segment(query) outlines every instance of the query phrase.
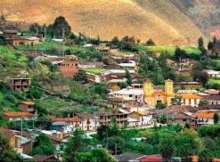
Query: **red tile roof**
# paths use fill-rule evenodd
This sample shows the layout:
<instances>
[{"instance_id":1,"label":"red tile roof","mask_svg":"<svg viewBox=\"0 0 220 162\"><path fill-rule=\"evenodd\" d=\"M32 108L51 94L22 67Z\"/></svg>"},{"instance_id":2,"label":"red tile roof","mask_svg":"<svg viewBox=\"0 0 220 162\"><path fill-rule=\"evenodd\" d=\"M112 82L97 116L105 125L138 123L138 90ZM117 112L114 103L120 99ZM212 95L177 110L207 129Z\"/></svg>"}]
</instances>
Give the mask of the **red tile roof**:
<instances>
[{"instance_id":1,"label":"red tile roof","mask_svg":"<svg viewBox=\"0 0 220 162\"><path fill-rule=\"evenodd\" d=\"M213 112L197 112L194 114L193 115L194 118L197 118L202 119L200 118L207 119L213 119L214 118L214 114L216 113Z\"/></svg>"},{"instance_id":2,"label":"red tile roof","mask_svg":"<svg viewBox=\"0 0 220 162\"><path fill-rule=\"evenodd\" d=\"M34 115L34 114L27 112L4 112L4 117L9 118L16 118L29 117L33 117Z\"/></svg>"},{"instance_id":3,"label":"red tile roof","mask_svg":"<svg viewBox=\"0 0 220 162\"><path fill-rule=\"evenodd\" d=\"M77 116L73 117L69 117L63 118L55 117L51 117L52 122L68 122L66 123L71 122L80 122L80 118Z\"/></svg>"},{"instance_id":4,"label":"red tile roof","mask_svg":"<svg viewBox=\"0 0 220 162\"><path fill-rule=\"evenodd\" d=\"M150 155L149 156L145 156L139 160L141 161L139 162L162 162L163 161L161 156L159 155Z\"/></svg>"}]
</instances>

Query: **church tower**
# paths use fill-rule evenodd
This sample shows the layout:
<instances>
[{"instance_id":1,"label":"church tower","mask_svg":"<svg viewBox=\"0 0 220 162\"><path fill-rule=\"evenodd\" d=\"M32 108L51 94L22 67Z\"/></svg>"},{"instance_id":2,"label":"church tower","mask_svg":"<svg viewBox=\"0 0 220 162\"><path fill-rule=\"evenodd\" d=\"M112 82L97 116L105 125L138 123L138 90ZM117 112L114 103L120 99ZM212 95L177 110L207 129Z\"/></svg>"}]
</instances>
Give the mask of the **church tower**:
<instances>
[{"instance_id":1,"label":"church tower","mask_svg":"<svg viewBox=\"0 0 220 162\"><path fill-rule=\"evenodd\" d=\"M144 89L144 97L147 97L152 96L153 92L153 85L151 81L150 80L146 80L144 83L144 87L143 85Z\"/></svg>"},{"instance_id":2,"label":"church tower","mask_svg":"<svg viewBox=\"0 0 220 162\"><path fill-rule=\"evenodd\" d=\"M168 80L165 81L165 92L167 96L173 96L174 94L173 81L168 79Z\"/></svg>"}]
</instances>

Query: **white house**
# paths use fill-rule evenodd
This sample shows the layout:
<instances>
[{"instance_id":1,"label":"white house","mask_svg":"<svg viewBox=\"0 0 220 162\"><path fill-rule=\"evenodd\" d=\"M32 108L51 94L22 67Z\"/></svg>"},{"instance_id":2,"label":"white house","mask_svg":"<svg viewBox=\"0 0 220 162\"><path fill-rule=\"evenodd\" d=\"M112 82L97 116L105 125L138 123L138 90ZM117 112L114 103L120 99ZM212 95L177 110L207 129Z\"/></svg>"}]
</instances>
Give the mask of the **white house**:
<instances>
[{"instance_id":1,"label":"white house","mask_svg":"<svg viewBox=\"0 0 220 162\"><path fill-rule=\"evenodd\" d=\"M204 70L205 73L211 78L220 78L220 71L212 70Z\"/></svg>"}]
</instances>

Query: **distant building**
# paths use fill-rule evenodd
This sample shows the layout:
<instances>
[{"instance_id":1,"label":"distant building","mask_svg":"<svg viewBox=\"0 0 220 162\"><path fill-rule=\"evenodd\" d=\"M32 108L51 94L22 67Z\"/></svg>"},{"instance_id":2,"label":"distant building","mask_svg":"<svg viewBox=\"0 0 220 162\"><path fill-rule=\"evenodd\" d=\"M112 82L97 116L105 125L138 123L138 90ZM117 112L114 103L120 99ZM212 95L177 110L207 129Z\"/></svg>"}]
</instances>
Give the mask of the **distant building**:
<instances>
[{"instance_id":1,"label":"distant building","mask_svg":"<svg viewBox=\"0 0 220 162\"><path fill-rule=\"evenodd\" d=\"M128 153L124 153L119 155L115 155L115 159L116 158L118 162L139 162L139 159L144 157L145 155L133 153L127 152Z\"/></svg>"},{"instance_id":2,"label":"distant building","mask_svg":"<svg viewBox=\"0 0 220 162\"><path fill-rule=\"evenodd\" d=\"M200 102L203 97L204 96L202 96L196 92L195 91L187 90L181 90L183 91L179 91L177 94L177 95L180 99L181 105L196 107L198 107Z\"/></svg>"},{"instance_id":3,"label":"distant building","mask_svg":"<svg viewBox=\"0 0 220 162\"><path fill-rule=\"evenodd\" d=\"M115 104L124 108L129 108L131 106L139 106L143 104L143 91L142 89L126 88L128 89L123 89L118 91L114 91L110 93L109 94L109 98L108 98L110 102L110 103Z\"/></svg>"},{"instance_id":4,"label":"distant building","mask_svg":"<svg viewBox=\"0 0 220 162\"><path fill-rule=\"evenodd\" d=\"M207 100L209 105L220 105L220 95L218 94L214 95L209 95L204 97L205 100Z\"/></svg>"},{"instance_id":5,"label":"distant building","mask_svg":"<svg viewBox=\"0 0 220 162\"><path fill-rule=\"evenodd\" d=\"M39 44L40 42L40 38L36 37L26 37L16 36L18 37L6 38L6 41L10 44L14 46L24 45L28 45L32 46L36 44Z\"/></svg>"},{"instance_id":6,"label":"distant building","mask_svg":"<svg viewBox=\"0 0 220 162\"><path fill-rule=\"evenodd\" d=\"M4 112L3 114L4 118L5 118L10 121L14 121L27 120L35 120L36 118L34 114L27 112Z\"/></svg>"},{"instance_id":7,"label":"distant building","mask_svg":"<svg viewBox=\"0 0 220 162\"><path fill-rule=\"evenodd\" d=\"M34 104L35 106L34 102L30 101L24 101L20 103L19 106L20 110L24 112L36 113L35 112L35 108Z\"/></svg>"},{"instance_id":8,"label":"distant building","mask_svg":"<svg viewBox=\"0 0 220 162\"><path fill-rule=\"evenodd\" d=\"M30 134L25 133L25 131L21 136L21 132L9 129L4 128L0 128L0 133L8 139L10 147L11 147L15 150L20 153L31 153L32 149L32 138Z\"/></svg>"},{"instance_id":9,"label":"distant building","mask_svg":"<svg viewBox=\"0 0 220 162\"><path fill-rule=\"evenodd\" d=\"M78 59L74 56L65 56L63 57L49 57L49 60L53 63L51 64L57 65L62 74L66 77L68 77L72 78L78 73L79 69L79 63Z\"/></svg>"},{"instance_id":10,"label":"distant building","mask_svg":"<svg viewBox=\"0 0 220 162\"><path fill-rule=\"evenodd\" d=\"M114 79L121 79L125 78L126 70L122 69L110 69L112 70L108 70L104 72L101 76L101 80L106 81L108 81ZM132 77L132 78L134 77L136 72L134 71L136 70L128 70L130 74Z\"/></svg>"},{"instance_id":11,"label":"distant building","mask_svg":"<svg viewBox=\"0 0 220 162\"><path fill-rule=\"evenodd\" d=\"M199 82L175 82L175 87L178 87L182 89L196 89L201 87L201 83Z\"/></svg>"},{"instance_id":12,"label":"distant building","mask_svg":"<svg viewBox=\"0 0 220 162\"><path fill-rule=\"evenodd\" d=\"M65 130L67 131L71 129L79 128L81 124L81 121L79 117L77 116L73 116L75 117L67 117L63 118L59 117L51 117L52 124L51 129L53 130L57 130L61 131L59 130L65 131Z\"/></svg>"},{"instance_id":13,"label":"distant building","mask_svg":"<svg viewBox=\"0 0 220 162\"><path fill-rule=\"evenodd\" d=\"M33 159L31 159L32 161L37 162L59 162L59 159L54 155L47 155L49 156L45 155L37 155L33 156Z\"/></svg>"},{"instance_id":14,"label":"distant building","mask_svg":"<svg viewBox=\"0 0 220 162\"><path fill-rule=\"evenodd\" d=\"M204 71L208 76L210 78L220 78L220 71L212 70L204 70Z\"/></svg>"},{"instance_id":15,"label":"distant building","mask_svg":"<svg viewBox=\"0 0 220 162\"><path fill-rule=\"evenodd\" d=\"M96 114L88 113L78 113L75 115L79 117L81 122L80 124L80 128L85 131L94 131L98 128L99 124L99 119L97 115Z\"/></svg>"},{"instance_id":16,"label":"distant building","mask_svg":"<svg viewBox=\"0 0 220 162\"><path fill-rule=\"evenodd\" d=\"M146 115L142 113L138 112L131 112L128 116L128 126L131 127L135 127L133 128L138 127L147 126L153 124L153 119L152 115Z\"/></svg>"},{"instance_id":17,"label":"distant building","mask_svg":"<svg viewBox=\"0 0 220 162\"><path fill-rule=\"evenodd\" d=\"M128 123L128 114L126 113L122 113L118 112L116 113L103 113L99 114L99 121L100 125L110 125L113 120L115 119L117 124L118 124L119 127L123 127L127 125Z\"/></svg>"},{"instance_id":18,"label":"distant building","mask_svg":"<svg viewBox=\"0 0 220 162\"><path fill-rule=\"evenodd\" d=\"M27 91L29 87L31 84L31 78L10 78L8 83L10 88L13 90L18 91Z\"/></svg>"},{"instance_id":19,"label":"distant building","mask_svg":"<svg viewBox=\"0 0 220 162\"><path fill-rule=\"evenodd\" d=\"M214 118L215 112L211 111L199 111L197 112L192 115L192 119L193 118L195 123L197 126L206 125L214 124Z\"/></svg>"},{"instance_id":20,"label":"distant building","mask_svg":"<svg viewBox=\"0 0 220 162\"><path fill-rule=\"evenodd\" d=\"M152 82L150 80L146 80L144 83L143 92L144 90L144 100L147 105L151 107L155 108L156 104L159 102L166 104L168 106L170 106L172 104L171 102L174 97L175 93L174 94L173 81L171 80L167 80L165 81L165 85L164 89L154 89Z\"/></svg>"}]
</instances>

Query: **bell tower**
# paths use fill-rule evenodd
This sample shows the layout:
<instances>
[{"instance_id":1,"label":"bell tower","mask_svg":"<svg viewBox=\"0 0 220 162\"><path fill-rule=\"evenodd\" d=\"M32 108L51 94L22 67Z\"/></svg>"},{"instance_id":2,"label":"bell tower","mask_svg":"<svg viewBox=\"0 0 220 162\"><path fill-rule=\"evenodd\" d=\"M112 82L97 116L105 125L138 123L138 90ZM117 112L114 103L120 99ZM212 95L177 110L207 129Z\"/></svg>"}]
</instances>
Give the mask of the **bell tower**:
<instances>
[{"instance_id":1,"label":"bell tower","mask_svg":"<svg viewBox=\"0 0 220 162\"><path fill-rule=\"evenodd\" d=\"M174 94L173 81L168 79L168 80L165 81L165 92L167 96L173 96Z\"/></svg>"},{"instance_id":2,"label":"bell tower","mask_svg":"<svg viewBox=\"0 0 220 162\"><path fill-rule=\"evenodd\" d=\"M146 80L145 82L144 80L144 87L143 85L144 89L144 97L147 97L152 96L153 92L153 85L151 81L150 80Z\"/></svg>"}]
</instances>

